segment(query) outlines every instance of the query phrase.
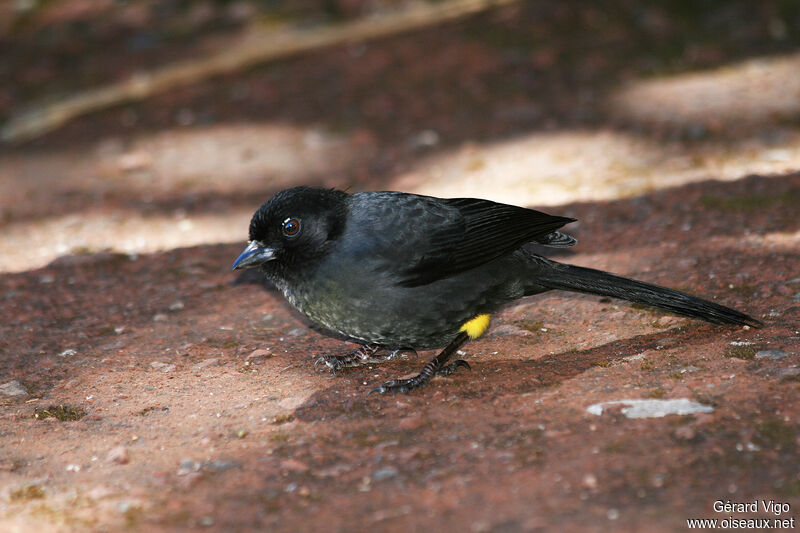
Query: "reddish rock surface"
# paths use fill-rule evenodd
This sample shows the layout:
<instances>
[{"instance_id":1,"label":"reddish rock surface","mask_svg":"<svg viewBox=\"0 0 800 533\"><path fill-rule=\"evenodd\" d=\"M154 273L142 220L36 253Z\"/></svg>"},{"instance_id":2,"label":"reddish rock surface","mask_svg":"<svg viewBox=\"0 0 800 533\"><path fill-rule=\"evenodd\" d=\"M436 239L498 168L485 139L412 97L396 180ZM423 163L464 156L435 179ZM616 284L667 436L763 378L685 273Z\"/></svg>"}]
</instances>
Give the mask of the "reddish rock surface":
<instances>
[{"instance_id":1,"label":"reddish rock surface","mask_svg":"<svg viewBox=\"0 0 800 533\"><path fill-rule=\"evenodd\" d=\"M592 98L564 90L577 78L593 93L607 91L610 78L639 75L653 55L632 43L602 40L607 33L637 34L615 18L600 18L565 41L556 29L575 22L569 14L527 6L436 30L351 49L321 52L163 95L148 102L87 117L33 144L0 150L0 179L3 183L0 294L0 530L7 531L546 531L683 531L691 518L792 518L800 516L800 127L776 114L731 131L711 124L630 124ZM229 271L246 238L247 217L266 197L289 183L319 183L362 189L451 190L453 175L486 172L465 195L496 177L496 191L580 220L573 228L580 245L556 258L686 290L747 312L766 322L763 329L713 326L594 297L554 292L521 301L495 316L489 333L463 348L472 369L434 380L425 390L403 396L366 395L386 379L415 372L432 353L333 375L313 369L316 356L355 348L308 326L275 291L254 277ZM568 201L526 200L538 190L534 177L582 161L602 160L610 145L633 167L606 166L559 189ZM588 408L604 402L681 399L701 404L704 412L635 419L625 405L605 404L602 414ZM692 68L714 67L741 57L739 41L718 34L719 49L688 50L684 59ZM302 149L282 163L252 155L252 134ZM773 501L791 506L787 512L714 512L714 501ZM680 25L664 10L648 14L665 43L681 39ZM498 158L525 160L540 139L547 147L546 167L497 166ZM214 117L190 130L173 127L182 109L201 109ZM241 158L206 171L218 153L240 146ZM528 27L540 28L548 45L535 48L524 38ZM758 33L745 35L766 52L784 49ZM649 164L670 176L665 183L644 175ZM568 43L583 43L578 59L555 62L573 52ZM748 69L744 84L756 92L760 78ZM0 104L24 101L24 94L4 92ZM101 72L108 58L99 50L95 64ZM138 117L134 126L120 126L131 111ZM17 58L14 72L30 69ZM330 156L336 172L324 172Z\"/></svg>"}]
</instances>

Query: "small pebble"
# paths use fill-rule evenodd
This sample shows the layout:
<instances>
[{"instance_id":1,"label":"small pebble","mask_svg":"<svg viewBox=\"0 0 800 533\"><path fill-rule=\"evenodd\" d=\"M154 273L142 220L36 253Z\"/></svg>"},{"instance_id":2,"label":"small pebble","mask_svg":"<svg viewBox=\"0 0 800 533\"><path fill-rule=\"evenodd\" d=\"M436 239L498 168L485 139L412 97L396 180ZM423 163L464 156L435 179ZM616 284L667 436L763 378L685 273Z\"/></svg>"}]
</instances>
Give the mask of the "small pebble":
<instances>
[{"instance_id":1,"label":"small pebble","mask_svg":"<svg viewBox=\"0 0 800 533\"><path fill-rule=\"evenodd\" d=\"M156 361L150 363L150 366L154 369L159 370L163 372L169 372L175 370L175 365Z\"/></svg>"},{"instance_id":2,"label":"small pebble","mask_svg":"<svg viewBox=\"0 0 800 533\"><path fill-rule=\"evenodd\" d=\"M181 461L179 465L178 475L185 475L189 473L198 471L201 467L201 463L188 458Z\"/></svg>"},{"instance_id":3,"label":"small pebble","mask_svg":"<svg viewBox=\"0 0 800 533\"><path fill-rule=\"evenodd\" d=\"M282 461L280 466L282 470L293 472L300 472L300 473L308 471L309 467L304 463L300 461L293 459L287 459Z\"/></svg>"},{"instance_id":4,"label":"small pebble","mask_svg":"<svg viewBox=\"0 0 800 533\"><path fill-rule=\"evenodd\" d=\"M603 402L591 405L585 410L593 415L600 416L609 408L620 406L622 414L629 418L660 418L669 415L682 415L713 412L715 408L684 398L675 399L629 399Z\"/></svg>"},{"instance_id":5,"label":"small pebble","mask_svg":"<svg viewBox=\"0 0 800 533\"><path fill-rule=\"evenodd\" d=\"M264 359L268 358L273 356L269 349L256 349L247 356L246 360L250 361Z\"/></svg>"},{"instance_id":6,"label":"small pebble","mask_svg":"<svg viewBox=\"0 0 800 533\"><path fill-rule=\"evenodd\" d=\"M336 465L326 468L314 471L314 476L322 478L337 477L343 473L349 472L353 468L347 464L336 464Z\"/></svg>"},{"instance_id":7,"label":"small pebble","mask_svg":"<svg viewBox=\"0 0 800 533\"><path fill-rule=\"evenodd\" d=\"M194 365L195 370L196 369L201 369L217 364L219 360L218 358L208 358Z\"/></svg>"},{"instance_id":8,"label":"small pebble","mask_svg":"<svg viewBox=\"0 0 800 533\"><path fill-rule=\"evenodd\" d=\"M531 336L534 334L530 331L522 328L511 324L503 324L494 328L491 332L491 336Z\"/></svg>"},{"instance_id":9,"label":"small pebble","mask_svg":"<svg viewBox=\"0 0 800 533\"><path fill-rule=\"evenodd\" d=\"M128 464L130 460L128 451L125 446L119 446L114 448L109 451L107 457L107 461L118 464Z\"/></svg>"},{"instance_id":10,"label":"small pebble","mask_svg":"<svg viewBox=\"0 0 800 533\"><path fill-rule=\"evenodd\" d=\"M169 311L176 311L184 309L184 303L181 301L176 301L169 306Z\"/></svg>"},{"instance_id":11,"label":"small pebble","mask_svg":"<svg viewBox=\"0 0 800 533\"><path fill-rule=\"evenodd\" d=\"M379 481L389 479L398 475L398 469L391 467L387 467L377 471L373 473L372 477L375 481Z\"/></svg>"},{"instance_id":12,"label":"small pebble","mask_svg":"<svg viewBox=\"0 0 800 533\"><path fill-rule=\"evenodd\" d=\"M678 342L676 338L668 337L659 340L656 344L656 349L662 349L669 348L675 346Z\"/></svg>"},{"instance_id":13,"label":"small pebble","mask_svg":"<svg viewBox=\"0 0 800 533\"><path fill-rule=\"evenodd\" d=\"M13 380L0 385L0 394L7 396L28 396L28 393L24 387L17 380Z\"/></svg>"},{"instance_id":14,"label":"small pebble","mask_svg":"<svg viewBox=\"0 0 800 533\"><path fill-rule=\"evenodd\" d=\"M421 131L414 135L409 140L409 144L416 148L426 148L436 146L440 141L440 137L439 133L431 129L428 129Z\"/></svg>"},{"instance_id":15,"label":"small pebble","mask_svg":"<svg viewBox=\"0 0 800 533\"><path fill-rule=\"evenodd\" d=\"M759 351L755 354L755 358L760 359L767 359L778 360L787 357L788 355L787 353L780 350L771 349L767 350L763 350Z\"/></svg>"},{"instance_id":16,"label":"small pebble","mask_svg":"<svg viewBox=\"0 0 800 533\"><path fill-rule=\"evenodd\" d=\"M622 358L626 361L632 361L641 360L645 358L645 354L646 353L643 352L629 356Z\"/></svg>"},{"instance_id":17,"label":"small pebble","mask_svg":"<svg viewBox=\"0 0 800 533\"><path fill-rule=\"evenodd\" d=\"M158 322L162 322L167 320L167 315L163 313L159 313L153 316L153 321Z\"/></svg>"},{"instance_id":18,"label":"small pebble","mask_svg":"<svg viewBox=\"0 0 800 533\"><path fill-rule=\"evenodd\" d=\"M240 462L232 460L213 460L201 463L201 468L206 471L219 472L234 468L240 468L243 466Z\"/></svg>"},{"instance_id":19,"label":"small pebble","mask_svg":"<svg viewBox=\"0 0 800 533\"><path fill-rule=\"evenodd\" d=\"M656 320L657 325L660 327L665 328L681 322L684 320L680 317L670 316L663 316Z\"/></svg>"},{"instance_id":20,"label":"small pebble","mask_svg":"<svg viewBox=\"0 0 800 533\"><path fill-rule=\"evenodd\" d=\"M176 353L183 356L189 355L189 353L191 349L194 345L193 343L185 343L176 349Z\"/></svg>"}]
</instances>

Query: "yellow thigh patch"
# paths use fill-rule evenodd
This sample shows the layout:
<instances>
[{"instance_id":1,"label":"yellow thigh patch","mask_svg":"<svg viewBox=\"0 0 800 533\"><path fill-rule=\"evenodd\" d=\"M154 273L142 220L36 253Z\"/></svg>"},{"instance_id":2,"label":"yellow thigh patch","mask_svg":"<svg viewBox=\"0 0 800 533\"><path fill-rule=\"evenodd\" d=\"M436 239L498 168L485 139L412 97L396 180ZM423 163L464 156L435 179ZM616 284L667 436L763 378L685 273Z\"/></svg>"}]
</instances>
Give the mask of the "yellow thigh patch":
<instances>
[{"instance_id":1,"label":"yellow thigh patch","mask_svg":"<svg viewBox=\"0 0 800 533\"><path fill-rule=\"evenodd\" d=\"M488 328L490 324L490 314L481 314L464 323L461 327L459 331L466 332L471 339L474 339L482 335Z\"/></svg>"}]
</instances>

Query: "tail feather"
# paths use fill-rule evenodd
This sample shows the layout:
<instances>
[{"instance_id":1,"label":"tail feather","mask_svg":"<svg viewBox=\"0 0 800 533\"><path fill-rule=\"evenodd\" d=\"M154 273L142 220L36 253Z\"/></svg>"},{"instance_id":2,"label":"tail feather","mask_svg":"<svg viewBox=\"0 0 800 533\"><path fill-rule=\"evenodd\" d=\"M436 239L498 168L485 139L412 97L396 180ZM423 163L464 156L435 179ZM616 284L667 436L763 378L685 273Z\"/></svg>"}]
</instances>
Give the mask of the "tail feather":
<instances>
[{"instance_id":1,"label":"tail feather","mask_svg":"<svg viewBox=\"0 0 800 533\"><path fill-rule=\"evenodd\" d=\"M662 309L683 316L700 319L717 324L734 324L761 327L762 323L748 315L733 309L675 290L614 275L603 271L545 260L547 265L536 273L536 283L546 288L587 293L617 298Z\"/></svg>"}]
</instances>

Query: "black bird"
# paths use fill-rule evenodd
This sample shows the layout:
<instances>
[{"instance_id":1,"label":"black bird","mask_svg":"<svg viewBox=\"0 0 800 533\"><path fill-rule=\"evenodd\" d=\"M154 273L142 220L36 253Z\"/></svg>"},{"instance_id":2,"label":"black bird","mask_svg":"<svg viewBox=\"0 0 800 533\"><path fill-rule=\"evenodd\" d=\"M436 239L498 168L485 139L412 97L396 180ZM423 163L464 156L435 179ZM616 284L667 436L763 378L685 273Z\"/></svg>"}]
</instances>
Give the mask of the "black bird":
<instances>
[{"instance_id":1,"label":"black bird","mask_svg":"<svg viewBox=\"0 0 800 533\"><path fill-rule=\"evenodd\" d=\"M460 360L447 364L448 360L466 340L480 336L489 326L490 315L501 306L522 297L557 289L619 298L714 323L760 326L760 322L742 312L680 292L593 269L554 262L522 247L528 242L557 247L572 246L577 240L557 230L576 219L550 215L534 210L472 198L445 199L397 192L366 192L349 194L342 191L298 186L278 193L259 208L249 224L249 244L232 266L236 269L259 266L295 308L312 321L363 344L359 350L345 356L322 356L316 363L324 363L334 372L341 368L386 361L404 350L445 348L413 378L388 381L374 391L408 392L423 386L436 374L445 375L468 363Z\"/></svg>"}]
</instances>

